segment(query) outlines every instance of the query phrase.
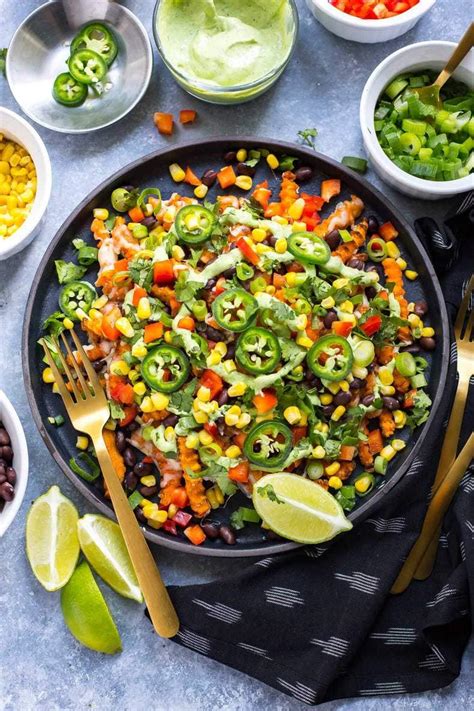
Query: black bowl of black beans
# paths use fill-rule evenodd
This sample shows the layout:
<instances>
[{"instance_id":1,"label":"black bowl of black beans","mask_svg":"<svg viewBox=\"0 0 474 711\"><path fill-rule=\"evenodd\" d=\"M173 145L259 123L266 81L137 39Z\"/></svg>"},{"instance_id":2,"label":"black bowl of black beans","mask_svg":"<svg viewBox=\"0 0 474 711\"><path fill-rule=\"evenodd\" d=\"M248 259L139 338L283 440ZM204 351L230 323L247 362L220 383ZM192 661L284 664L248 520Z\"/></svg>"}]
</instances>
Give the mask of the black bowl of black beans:
<instances>
[{"instance_id":1,"label":"black bowl of black beans","mask_svg":"<svg viewBox=\"0 0 474 711\"><path fill-rule=\"evenodd\" d=\"M26 441L21 424L11 404L7 399L4 393L0 391L0 537L4 534L19 509L25 492L28 473L28 455Z\"/></svg>"}]
</instances>

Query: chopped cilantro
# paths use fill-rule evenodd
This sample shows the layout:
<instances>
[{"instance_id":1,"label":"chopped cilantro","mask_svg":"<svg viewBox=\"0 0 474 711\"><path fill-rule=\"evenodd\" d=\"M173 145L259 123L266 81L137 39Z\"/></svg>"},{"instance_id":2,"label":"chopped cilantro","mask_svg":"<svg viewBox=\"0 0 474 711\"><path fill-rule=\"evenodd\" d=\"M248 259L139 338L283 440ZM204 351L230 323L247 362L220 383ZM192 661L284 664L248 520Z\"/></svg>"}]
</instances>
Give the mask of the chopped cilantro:
<instances>
[{"instance_id":1,"label":"chopped cilantro","mask_svg":"<svg viewBox=\"0 0 474 711\"><path fill-rule=\"evenodd\" d=\"M153 263L149 260L141 258L138 258L131 261L128 266L128 271L133 282L148 291L151 287L153 279Z\"/></svg>"},{"instance_id":2,"label":"chopped cilantro","mask_svg":"<svg viewBox=\"0 0 474 711\"><path fill-rule=\"evenodd\" d=\"M259 495L263 497L266 496L272 501L279 504L284 503L284 500L279 499L271 483L257 489Z\"/></svg>"},{"instance_id":3,"label":"chopped cilantro","mask_svg":"<svg viewBox=\"0 0 474 711\"><path fill-rule=\"evenodd\" d=\"M301 141L303 145L306 145L315 150L316 146L315 145L315 139L318 134L318 130L315 128L306 128L308 129L299 130L297 134Z\"/></svg>"},{"instance_id":4,"label":"chopped cilantro","mask_svg":"<svg viewBox=\"0 0 474 711\"><path fill-rule=\"evenodd\" d=\"M66 284L75 281L81 280L87 270L87 267L82 267L71 262L68 263L63 260L56 260L55 265L59 284Z\"/></svg>"}]
</instances>

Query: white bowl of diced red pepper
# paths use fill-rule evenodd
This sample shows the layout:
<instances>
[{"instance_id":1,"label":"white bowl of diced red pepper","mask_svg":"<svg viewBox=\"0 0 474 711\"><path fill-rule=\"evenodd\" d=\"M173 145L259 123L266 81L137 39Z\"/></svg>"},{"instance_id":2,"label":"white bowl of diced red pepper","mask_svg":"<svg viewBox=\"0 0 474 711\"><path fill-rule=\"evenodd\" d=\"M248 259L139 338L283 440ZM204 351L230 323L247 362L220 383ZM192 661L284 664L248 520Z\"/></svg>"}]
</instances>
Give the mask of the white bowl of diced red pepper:
<instances>
[{"instance_id":1,"label":"white bowl of diced red pepper","mask_svg":"<svg viewBox=\"0 0 474 711\"><path fill-rule=\"evenodd\" d=\"M328 30L344 39L362 43L371 43L384 42L397 38L413 28L420 18L430 10L437 0L306 0L308 7L319 22Z\"/></svg>"}]
</instances>

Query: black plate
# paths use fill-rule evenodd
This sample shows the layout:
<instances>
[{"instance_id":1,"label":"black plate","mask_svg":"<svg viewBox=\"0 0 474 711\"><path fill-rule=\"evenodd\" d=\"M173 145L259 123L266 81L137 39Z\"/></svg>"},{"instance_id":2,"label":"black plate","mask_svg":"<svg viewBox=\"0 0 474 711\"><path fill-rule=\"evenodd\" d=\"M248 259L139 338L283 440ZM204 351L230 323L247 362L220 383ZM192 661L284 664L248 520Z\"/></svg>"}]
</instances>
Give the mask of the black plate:
<instances>
[{"instance_id":1,"label":"black plate","mask_svg":"<svg viewBox=\"0 0 474 711\"><path fill-rule=\"evenodd\" d=\"M430 317L437 333L437 347L430 358L430 366L428 391L433 401L431 415L427 423L411 436L407 446L390 465L387 475L378 482L373 492L360 501L349 517L354 523L373 513L383 497L403 476L416 457L443 394L449 357L448 319L440 287L427 254L411 228L384 196L357 174L325 156L295 145L267 139L247 137L209 140L205 142L188 144L151 154L132 163L98 186L72 213L56 234L42 260L33 283L26 310L23 333L23 367L26 387L35 423L51 453L65 474L95 507L108 516L114 516L110 505L98 488L85 482L71 471L67 463L76 453L75 445L76 433L68 423L59 429L47 424L47 417L62 411L60 400L41 381L42 349L37 345L42 321L57 308L58 288L54 264L55 259L72 259L71 239L78 236L91 242L90 226L92 210L97 207L108 207L111 190L122 185L158 186L165 197L175 190L191 195L192 188L184 184L177 186L169 177L168 166L175 161L184 167L189 164L199 176L210 167L221 168L223 153L237 147L253 148L264 145L274 153L296 155L303 165L310 165L314 171L314 180L304 185L304 190L318 194L321 180L328 177L340 178L343 184L342 199L354 192L366 203L366 214L374 214L384 221L391 220L401 235L398 242L410 266L419 273L419 279L408 286L408 300L424 298L430 306ZM280 540L267 540L258 525L250 525L238 533L235 547L208 540L200 547L191 544L183 537L178 538L147 527L145 534L149 540L167 547L195 554L222 556L252 556L273 554L294 548L298 544ZM227 522L230 513L245 502L245 497L240 494L233 496L224 510L217 512L221 523ZM268 178L272 187L277 187L277 178L266 167L258 166L257 181ZM211 201L217 192L215 186L208 195ZM89 278L94 281L92 269Z\"/></svg>"}]
</instances>

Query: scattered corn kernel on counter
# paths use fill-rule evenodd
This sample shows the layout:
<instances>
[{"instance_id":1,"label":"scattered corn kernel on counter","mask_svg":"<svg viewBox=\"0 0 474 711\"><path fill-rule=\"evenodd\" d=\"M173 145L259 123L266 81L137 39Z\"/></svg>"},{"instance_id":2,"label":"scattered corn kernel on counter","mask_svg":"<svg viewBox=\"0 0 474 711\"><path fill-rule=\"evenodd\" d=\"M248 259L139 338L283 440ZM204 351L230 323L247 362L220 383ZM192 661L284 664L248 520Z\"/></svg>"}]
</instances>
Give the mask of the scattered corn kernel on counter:
<instances>
[{"instance_id":1,"label":"scattered corn kernel on counter","mask_svg":"<svg viewBox=\"0 0 474 711\"><path fill-rule=\"evenodd\" d=\"M262 149L229 151L218 170L207 170L200 179L190 166L170 165L168 169L177 191L163 197L157 187L117 187L110 196L110 206L96 207L90 221L91 240L74 239L75 261L56 260L60 308L46 319L43 336L54 350L54 336L79 322L89 341L88 353L109 395L111 416L106 431L106 444L139 522L199 545L217 538L232 546L245 526L261 526L271 538L276 534L260 516L259 496L275 501L279 498L265 478L274 472L290 472L331 493L342 510L349 512L386 472L390 461L405 447L409 432L427 420L431 401L425 390L427 361L421 354L435 349L434 329L424 323L429 306L423 301L409 302L405 283L418 277L400 252L394 225L365 214L364 202L356 195L338 202L342 184L336 179L323 180L318 194L305 192L303 184L313 172L290 156L279 156ZM70 466L79 477L100 486L101 476L88 439L80 436ZM234 511L229 525L219 524L219 510L239 488L250 502ZM255 176L262 166L280 175L277 192ZM45 367L42 380L55 389L52 371ZM63 425L61 414L50 418L51 428Z\"/></svg>"},{"instance_id":2,"label":"scattered corn kernel on counter","mask_svg":"<svg viewBox=\"0 0 474 711\"><path fill-rule=\"evenodd\" d=\"M8 238L24 223L30 213L36 195L37 177L34 162L25 148L0 133L0 238Z\"/></svg>"}]
</instances>

